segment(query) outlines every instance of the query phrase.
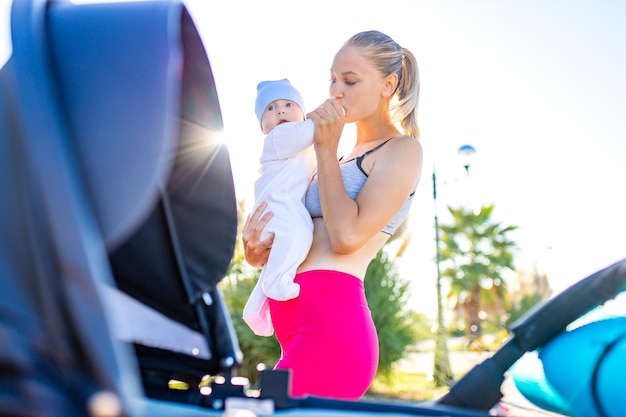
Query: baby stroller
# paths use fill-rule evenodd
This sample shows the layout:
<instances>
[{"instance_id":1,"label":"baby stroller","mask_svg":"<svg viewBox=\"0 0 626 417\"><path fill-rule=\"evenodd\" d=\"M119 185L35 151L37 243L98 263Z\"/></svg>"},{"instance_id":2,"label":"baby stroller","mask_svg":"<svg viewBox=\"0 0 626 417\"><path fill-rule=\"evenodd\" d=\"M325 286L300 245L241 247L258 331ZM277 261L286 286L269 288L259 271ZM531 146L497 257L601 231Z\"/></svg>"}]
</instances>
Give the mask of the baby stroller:
<instances>
[{"instance_id":1,"label":"baby stroller","mask_svg":"<svg viewBox=\"0 0 626 417\"><path fill-rule=\"evenodd\" d=\"M565 330L571 321L622 291L626 282L626 260L587 278L525 317L512 330L513 338L485 362L473 369L439 400L420 403L343 401L312 397L293 398L288 395L289 374L264 370L261 376L261 397L249 397L242 386L231 383L230 375L241 359L237 338L217 284L225 274L233 254L237 230L237 208L227 147L217 139L223 123L210 63L190 15L180 1L77 4L49 0L13 0L11 20L13 55L0 71L0 185L4 197L0 209L0 416L221 416L240 409L256 415L314 416L488 416L499 399L504 374L524 353L540 348ZM206 393L196 388L206 376L216 377ZM193 389L172 390L167 383L172 379L183 382Z\"/></svg>"}]
</instances>

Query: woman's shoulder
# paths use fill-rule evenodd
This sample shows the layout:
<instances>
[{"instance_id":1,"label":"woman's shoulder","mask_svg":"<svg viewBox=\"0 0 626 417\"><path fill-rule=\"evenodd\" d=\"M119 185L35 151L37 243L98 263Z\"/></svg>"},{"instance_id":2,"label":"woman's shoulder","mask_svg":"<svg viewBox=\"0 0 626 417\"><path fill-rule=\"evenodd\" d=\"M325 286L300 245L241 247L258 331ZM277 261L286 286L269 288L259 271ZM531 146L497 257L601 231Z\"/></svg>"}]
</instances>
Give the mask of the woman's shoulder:
<instances>
[{"instance_id":1,"label":"woman's shoulder","mask_svg":"<svg viewBox=\"0 0 626 417\"><path fill-rule=\"evenodd\" d=\"M380 152L376 152L376 155L365 168L370 175L379 172L384 176L390 175L393 176L399 175L404 176L415 171L416 167L421 167L423 160L423 156L422 145L415 138L408 136L395 136L386 142Z\"/></svg>"},{"instance_id":2,"label":"woman's shoulder","mask_svg":"<svg viewBox=\"0 0 626 417\"><path fill-rule=\"evenodd\" d=\"M419 140L411 136L405 135L399 135L394 137L393 137L391 142L401 143L405 144L409 144L412 146L416 146L421 148L421 144Z\"/></svg>"},{"instance_id":3,"label":"woman's shoulder","mask_svg":"<svg viewBox=\"0 0 626 417\"><path fill-rule=\"evenodd\" d=\"M391 139L387 144L390 149L394 155L407 153L406 154L407 157L412 158L418 157L421 159L423 150L420 141L410 136L397 136Z\"/></svg>"}]
</instances>

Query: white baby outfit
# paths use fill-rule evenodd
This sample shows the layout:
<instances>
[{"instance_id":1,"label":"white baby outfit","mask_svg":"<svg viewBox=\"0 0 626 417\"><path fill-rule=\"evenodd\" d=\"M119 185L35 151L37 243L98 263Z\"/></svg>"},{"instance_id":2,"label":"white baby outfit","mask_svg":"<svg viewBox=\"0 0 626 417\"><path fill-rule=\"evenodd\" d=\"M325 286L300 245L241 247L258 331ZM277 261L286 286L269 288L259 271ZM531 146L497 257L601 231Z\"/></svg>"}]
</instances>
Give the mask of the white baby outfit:
<instances>
[{"instance_id":1,"label":"white baby outfit","mask_svg":"<svg viewBox=\"0 0 626 417\"><path fill-rule=\"evenodd\" d=\"M314 125L310 119L302 122L289 122L278 125L266 136L260 161L260 176L255 183L255 206L264 201L268 203L266 211L272 211L274 215L263 231L261 238L263 240L273 233L274 239L268 260L244 308L243 319L256 334L262 336L271 336L274 331L270 315L268 298L283 301L299 296L299 285L294 282L296 271L307 255L312 242L313 226L312 219L304 204L304 199L309 182L315 168L315 156L312 146L313 141Z\"/></svg>"}]
</instances>

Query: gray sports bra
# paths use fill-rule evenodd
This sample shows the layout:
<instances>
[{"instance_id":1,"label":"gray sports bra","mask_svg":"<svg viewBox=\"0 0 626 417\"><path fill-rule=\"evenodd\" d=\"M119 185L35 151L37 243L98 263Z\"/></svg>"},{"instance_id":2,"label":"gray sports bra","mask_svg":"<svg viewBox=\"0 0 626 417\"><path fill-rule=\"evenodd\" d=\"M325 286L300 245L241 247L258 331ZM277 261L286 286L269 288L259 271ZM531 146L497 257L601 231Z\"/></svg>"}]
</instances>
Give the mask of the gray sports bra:
<instances>
[{"instance_id":1,"label":"gray sports bra","mask_svg":"<svg viewBox=\"0 0 626 417\"><path fill-rule=\"evenodd\" d=\"M374 148L357 157L340 164L341 173L345 189L351 198L355 199L365 183L368 176L363 170L361 166L363 159L369 154L375 151L387 143L392 137ZM319 182L315 174L308 188L305 198L305 205L312 218L318 217L322 217L322 213L319 195ZM383 229L382 232L392 235L400 225L406 218L414 196L414 192L412 192L405 203L399 211Z\"/></svg>"}]
</instances>

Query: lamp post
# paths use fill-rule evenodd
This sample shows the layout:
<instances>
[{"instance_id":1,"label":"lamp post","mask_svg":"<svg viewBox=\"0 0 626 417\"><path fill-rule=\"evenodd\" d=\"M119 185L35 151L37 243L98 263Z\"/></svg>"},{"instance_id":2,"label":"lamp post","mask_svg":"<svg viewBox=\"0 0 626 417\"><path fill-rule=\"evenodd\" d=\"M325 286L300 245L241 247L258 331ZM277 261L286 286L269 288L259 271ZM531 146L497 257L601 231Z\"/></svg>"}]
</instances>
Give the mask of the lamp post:
<instances>
[{"instance_id":1,"label":"lamp post","mask_svg":"<svg viewBox=\"0 0 626 417\"><path fill-rule=\"evenodd\" d=\"M433 184L434 222L435 232L436 254L436 270L437 274L436 279L437 315L437 327L435 337L435 343L434 364L433 377L434 381L437 386L451 386L454 381L454 377L451 370L447 342L447 337L444 324L444 317L442 296L441 275L440 263L441 261L440 240L439 233L439 224L437 212L437 178L435 168L433 165L432 180ZM469 175L469 164L467 158L476 153L476 150L470 145L463 145L458 149L457 153L466 159L463 164L467 175Z\"/></svg>"}]
</instances>

